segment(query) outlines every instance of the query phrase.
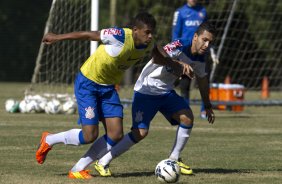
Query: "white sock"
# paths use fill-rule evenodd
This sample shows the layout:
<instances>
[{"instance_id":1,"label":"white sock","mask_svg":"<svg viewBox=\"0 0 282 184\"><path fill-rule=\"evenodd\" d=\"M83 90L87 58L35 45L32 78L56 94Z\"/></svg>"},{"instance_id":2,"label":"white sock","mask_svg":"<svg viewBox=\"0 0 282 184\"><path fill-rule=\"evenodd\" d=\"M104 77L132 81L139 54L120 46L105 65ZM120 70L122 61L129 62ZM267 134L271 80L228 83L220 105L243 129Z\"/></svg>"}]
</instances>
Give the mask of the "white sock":
<instances>
[{"instance_id":1,"label":"white sock","mask_svg":"<svg viewBox=\"0 0 282 184\"><path fill-rule=\"evenodd\" d=\"M128 150L136 143L133 139L129 134L126 134L123 139L116 144L110 151L101 158L99 160L99 164L102 164L104 166L108 165L113 159L119 156Z\"/></svg>"},{"instance_id":2,"label":"white sock","mask_svg":"<svg viewBox=\"0 0 282 184\"><path fill-rule=\"evenodd\" d=\"M169 157L170 159L177 160L179 159L180 152L184 149L184 147L186 144L190 136L192 129L193 125L192 125L188 127L181 125L179 125L177 130L176 133L176 137L174 145L172 149L172 151Z\"/></svg>"},{"instance_id":3,"label":"white sock","mask_svg":"<svg viewBox=\"0 0 282 184\"><path fill-rule=\"evenodd\" d=\"M80 129L71 129L71 130L63 132L62 132L55 134L49 134L46 138L46 142L51 146L55 145L53 144L63 143L67 145L67 144L74 145L80 145L79 135L80 131L83 131Z\"/></svg>"},{"instance_id":4,"label":"white sock","mask_svg":"<svg viewBox=\"0 0 282 184\"><path fill-rule=\"evenodd\" d=\"M83 170L89 165L107 153L112 147L115 143L109 139L106 135L104 135L96 140L85 154L75 165L71 170L73 172L75 172Z\"/></svg>"}]
</instances>

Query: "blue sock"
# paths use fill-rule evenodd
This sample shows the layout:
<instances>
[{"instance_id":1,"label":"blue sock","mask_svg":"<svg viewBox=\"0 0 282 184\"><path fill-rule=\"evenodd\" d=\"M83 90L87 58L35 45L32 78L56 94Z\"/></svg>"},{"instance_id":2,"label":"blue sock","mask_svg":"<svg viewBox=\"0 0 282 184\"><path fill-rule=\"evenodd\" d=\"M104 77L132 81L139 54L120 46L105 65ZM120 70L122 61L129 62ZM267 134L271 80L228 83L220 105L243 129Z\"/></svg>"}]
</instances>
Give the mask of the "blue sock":
<instances>
[{"instance_id":1,"label":"blue sock","mask_svg":"<svg viewBox=\"0 0 282 184\"><path fill-rule=\"evenodd\" d=\"M83 136L83 132L82 129L79 133L79 138L80 144L86 144L86 143Z\"/></svg>"}]
</instances>

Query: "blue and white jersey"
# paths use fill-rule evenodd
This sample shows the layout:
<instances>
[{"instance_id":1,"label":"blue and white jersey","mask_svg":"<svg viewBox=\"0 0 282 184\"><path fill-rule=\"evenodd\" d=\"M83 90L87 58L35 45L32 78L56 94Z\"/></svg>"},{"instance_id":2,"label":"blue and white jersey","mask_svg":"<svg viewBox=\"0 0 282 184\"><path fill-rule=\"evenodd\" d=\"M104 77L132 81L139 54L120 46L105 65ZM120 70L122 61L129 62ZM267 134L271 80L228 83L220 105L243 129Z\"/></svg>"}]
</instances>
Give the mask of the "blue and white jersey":
<instances>
[{"instance_id":1,"label":"blue and white jersey","mask_svg":"<svg viewBox=\"0 0 282 184\"><path fill-rule=\"evenodd\" d=\"M178 38L182 38L186 39L192 36L197 29L201 23L207 20L207 16L206 9L203 7L199 5L195 6L196 7L191 7L187 4L177 9L177 10L174 14L173 22L172 39L173 40L177 39Z\"/></svg>"},{"instance_id":2,"label":"blue and white jersey","mask_svg":"<svg viewBox=\"0 0 282 184\"><path fill-rule=\"evenodd\" d=\"M175 81L181 74L178 76L174 75L169 67L156 64L155 65L151 59L143 69L134 87L134 90L140 93L150 95L160 95L165 94L173 90ZM193 69L196 77L203 77L207 75L205 68L204 55L192 55L191 51L192 41L192 37L187 40L183 39L179 39L172 42L168 44L163 47L167 54L173 59L181 61L190 65Z\"/></svg>"}]
</instances>

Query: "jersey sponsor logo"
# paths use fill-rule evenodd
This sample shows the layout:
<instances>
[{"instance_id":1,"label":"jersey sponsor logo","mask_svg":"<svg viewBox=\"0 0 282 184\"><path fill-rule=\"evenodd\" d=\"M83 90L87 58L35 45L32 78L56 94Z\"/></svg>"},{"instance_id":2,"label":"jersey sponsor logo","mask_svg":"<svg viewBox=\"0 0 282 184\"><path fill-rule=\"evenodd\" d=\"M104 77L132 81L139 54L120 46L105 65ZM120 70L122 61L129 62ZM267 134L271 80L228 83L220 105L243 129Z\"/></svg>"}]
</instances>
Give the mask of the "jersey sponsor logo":
<instances>
[{"instance_id":1,"label":"jersey sponsor logo","mask_svg":"<svg viewBox=\"0 0 282 184\"><path fill-rule=\"evenodd\" d=\"M169 55L170 52L178 47L181 47L182 45L180 41L181 40L176 40L164 46L163 48Z\"/></svg>"},{"instance_id":2,"label":"jersey sponsor logo","mask_svg":"<svg viewBox=\"0 0 282 184\"><path fill-rule=\"evenodd\" d=\"M122 34L121 30L120 29L112 28L108 28L110 29L105 29L103 34L106 35L116 35L121 36Z\"/></svg>"},{"instance_id":3,"label":"jersey sponsor logo","mask_svg":"<svg viewBox=\"0 0 282 184\"><path fill-rule=\"evenodd\" d=\"M88 119L93 119L95 117L94 108L93 108L89 106L90 107L85 108L86 114L85 112L85 117Z\"/></svg>"},{"instance_id":4,"label":"jersey sponsor logo","mask_svg":"<svg viewBox=\"0 0 282 184\"><path fill-rule=\"evenodd\" d=\"M199 26L202 22L203 21L193 20L186 20L185 22L185 26L189 27L192 26Z\"/></svg>"},{"instance_id":5,"label":"jersey sponsor logo","mask_svg":"<svg viewBox=\"0 0 282 184\"><path fill-rule=\"evenodd\" d=\"M136 111L135 118L135 122L139 122L143 121L143 116L144 112L138 111L137 113Z\"/></svg>"}]
</instances>

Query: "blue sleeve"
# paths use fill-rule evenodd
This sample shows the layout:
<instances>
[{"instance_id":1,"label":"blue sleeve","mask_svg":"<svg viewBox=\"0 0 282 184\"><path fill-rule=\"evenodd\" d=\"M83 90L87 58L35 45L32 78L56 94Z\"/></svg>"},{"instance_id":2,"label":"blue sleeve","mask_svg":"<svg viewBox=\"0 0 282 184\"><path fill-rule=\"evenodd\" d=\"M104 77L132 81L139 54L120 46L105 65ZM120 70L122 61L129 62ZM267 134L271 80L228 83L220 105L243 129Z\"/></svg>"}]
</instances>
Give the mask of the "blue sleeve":
<instances>
[{"instance_id":1,"label":"blue sleeve","mask_svg":"<svg viewBox=\"0 0 282 184\"><path fill-rule=\"evenodd\" d=\"M180 13L180 12L178 9L174 14L173 23L172 36L172 40L176 40L174 39L179 38L181 37L182 25L182 19Z\"/></svg>"}]
</instances>

